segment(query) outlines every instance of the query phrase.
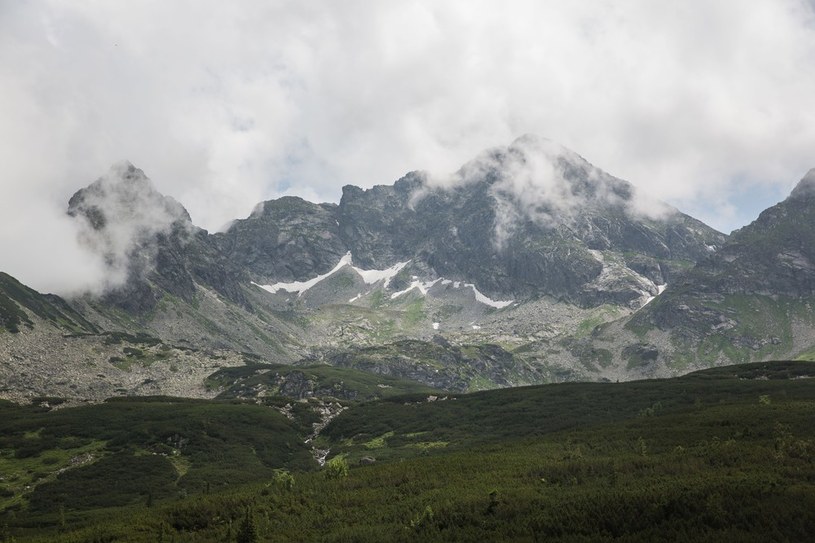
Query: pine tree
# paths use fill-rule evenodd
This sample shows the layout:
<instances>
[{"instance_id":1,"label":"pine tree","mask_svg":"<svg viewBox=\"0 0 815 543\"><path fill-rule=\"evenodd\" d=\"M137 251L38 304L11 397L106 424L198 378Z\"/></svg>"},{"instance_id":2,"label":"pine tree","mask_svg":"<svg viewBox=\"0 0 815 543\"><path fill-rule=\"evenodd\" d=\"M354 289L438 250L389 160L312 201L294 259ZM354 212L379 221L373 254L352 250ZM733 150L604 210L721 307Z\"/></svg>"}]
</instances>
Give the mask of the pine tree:
<instances>
[{"instance_id":1,"label":"pine tree","mask_svg":"<svg viewBox=\"0 0 815 543\"><path fill-rule=\"evenodd\" d=\"M258 540L256 527L249 508L247 506L244 518L238 528L236 540L237 543L256 543Z\"/></svg>"}]
</instances>

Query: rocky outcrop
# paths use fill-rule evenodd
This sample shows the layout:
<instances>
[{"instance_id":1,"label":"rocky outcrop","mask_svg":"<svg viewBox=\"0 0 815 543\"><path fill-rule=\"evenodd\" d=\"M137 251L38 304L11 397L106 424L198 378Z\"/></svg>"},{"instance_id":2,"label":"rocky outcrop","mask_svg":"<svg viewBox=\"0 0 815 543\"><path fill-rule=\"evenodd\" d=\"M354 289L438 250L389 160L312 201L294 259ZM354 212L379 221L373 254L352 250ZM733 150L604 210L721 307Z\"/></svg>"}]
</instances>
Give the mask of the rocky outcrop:
<instances>
[{"instance_id":1,"label":"rocky outcrop","mask_svg":"<svg viewBox=\"0 0 815 543\"><path fill-rule=\"evenodd\" d=\"M473 345L455 346L445 341L431 341L405 340L390 344L347 351L329 357L328 362L334 366L357 369L372 373L416 381L441 390L458 391L469 391L487 388L515 386L537 381L540 377L534 370L497 345Z\"/></svg>"},{"instance_id":2,"label":"rocky outcrop","mask_svg":"<svg viewBox=\"0 0 815 543\"><path fill-rule=\"evenodd\" d=\"M661 333L667 340L660 357L665 364L678 358L702 367L716 363L735 362L794 356L814 345L812 304L815 299L815 212L815 174L811 170L784 201L762 212L754 222L734 232L719 250L702 259L691 269L677 278L660 297L633 315L625 327L642 335Z\"/></svg>"},{"instance_id":3,"label":"rocky outcrop","mask_svg":"<svg viewBox=\"0 0 815 543\"><path fill-rule=\"evenodd\" d=\"M329 271L347 251L347 247L340 237L336 204L314 204L296 197L285 197L260 204L252 215L246 219L235 221L226 232L213 235L221 254L245 271L256 282L294 281L305 280Z\"/></svg>"},{"instance_id":4,"label":"rocky outcrop","mask_svg":"<svg viewBox=\"0 0 815 543\"><path fill-rule=\"evenodd\" d=\"M442 278L471 282L484 293L501 299L549 296L589 307L605 303L629 303L647 294L656 295L658 286L672 280L678 272L723 243L725 236L668 206L657 202L643 203L632 185L598 170L579 155L545 140L525 136L506 148L491 150L463 167L452 179L443 184L415 171L390 185L376 186L368 190L346 185L339 205L313 204L289 197L264 203L249 219L237 222L218 239L230 258L268 282L305 280L330 270L343 254L350 252L356 265L364 269L382 269L410 259L412 272L427 279ZM618 279L609 292L605 291L608 273L615 273ZM605 265L612 260L621 263L622 275ZM650 215L641 211L648 203Z\"/></svg>"},{"instance_id":5,"label":"rocky outcrop","mask_svg":"<svg viewBox=\"0 0 815 543\"><path fill-rule=\"evenodd\" d=\"M89 321L61 298L54 295L44 295L24 285L8 274L0 272L0 332L20 333L21 328L31 328L35 327L34 316L56 329L66 333L94 333L99 331L97 327Z\"/></svg>"}]
</instances>

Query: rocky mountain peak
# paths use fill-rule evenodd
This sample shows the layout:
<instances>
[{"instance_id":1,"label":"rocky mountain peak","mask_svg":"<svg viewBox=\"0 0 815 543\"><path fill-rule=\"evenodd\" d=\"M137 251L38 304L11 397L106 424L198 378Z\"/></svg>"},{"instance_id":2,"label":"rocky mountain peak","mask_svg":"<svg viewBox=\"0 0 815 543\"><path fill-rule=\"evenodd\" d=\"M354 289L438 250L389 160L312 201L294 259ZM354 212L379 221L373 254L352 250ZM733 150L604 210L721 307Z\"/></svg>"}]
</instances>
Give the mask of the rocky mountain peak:
<instances>
[{"instance_id":1,"label":"rocky mountain peak","mask_svg":"<svg viewBox=\"0 0 815 543\"><path fill-rule=\"evenodd\" d=\"M89 250L102 258L107 270L106 283L107 297L113 304L138 313L152 308L158 298L148 285L148 276L155 282L164 282L170 291L189 298L194 290L191 279L184 273L179 254L198 232L185 208L173 198L161 194L142 170L127 161L114 163L107 173L86 187L78 191L70 198L67 213L78 222L80 240Z\"/></svg>"},{"instance_id":2,"label":"rocky mountain peak","mask_svg":"<svg viewBox=\"0 0 815 543\"><path fill-rule=\"evenodd\" d=\"M567 164L578 167L582 167L587 170L593 168L590 163L577 153L553 140L533 134L524 134L513 141L506 149L507 154L515 157L523 161L544 159L553 164Z\"/></svg>"},{"instance_id":3,"label":"rocky mountain peak","mask_svg":"<svg viewBox=\"0 0 815 543\"><path fill-rule=\"evenodd\" d=\"M96 231L114 224L135 223L148 230L160 230L176 221L191 224L191 219L185 208L174 199L158 192L151 181L142 170L127 161L122 161L112 165L108 173L74 194L69 201L68 214L75 217L85 217Z\"/></svg>"},{"instance_id":4,"label":"rocky mountain peak","mask_svg":"<svg viewBox=\"0 0 815 543\"><path fill-rule=\"evenodd\" d=\"M438 184L446 188L485 191L494 202L497 216L496 227L496 241L502 245L508 216L523 221L530 221L546 228L565 226L572 228L589 213L621 213L640 216L645 208L658 211L661 216L669 216L674 211L664 204L650 202L646 207L636 195L635 187L626 181L614 177L594 166L577 153L551 140L533 135L523 135L508 146L490 149L466 164L448 181Z\"/></svg>"},{"instance_id":5,"label":"rocky mountain peak","mask_svg":"<svg viewBox=\"0 0 815 543\"><path fill-rule=\"evenodd\" d=\"M345 186L337 217L340 236L357 263L367 269L381 269L409 259L432 277L471 281L486 293L503 299L546 294L591 305L607 297L610 276L620 280L614 287L617 298L630 300L652 291L674 274L675 262L694 261L725 240L723 235L659 202L650 206L660 211L658 218L640 212L641 202L633 186L598 169L576 153L548 139L525 134L507 146L487 150L446 179L413 172L389 186L381 185L366 190L351 186ZM596 252L608 250L619 253L606 261ZM620 273L610 271L619 262Z\"/></svg>"},{"instance_id":6,"label":"rocky mountain peak","mask_svg":"<svg viewBox=\"0 0 815 543\"><path fill-rule=\"evenodd\" d=\"M237 263L248 272L254 281L264 282L286 280L305 280L331 269L348 250L339 238L339 226L336 215L337 204L316 204L295 196L287 196L271 200L259 204L249 218L234 221L227 230L214 236L224 256Z\"/></svg>"},{"instance_id":7,"label":"rocky mountain peak","mask_svg":"<svg viewBox=\"0 0 815 543\"><path fill-rule=\"evenodd\" d=\"M109 267L122 271L128 268L131 260L153 245L157 236L166 236L175 232L183 237L194 230L189 214L183 206L175 200L158 192L144 172L126 161L113 164L108 173L74 194L69 201L68 214L81 222L81 237L83 242L93 250L104 257Z\"/></svg>"},{"instance_id":8,"label":"rocky mountain peak","mask_svg":"<svg viewBox=\"0 0 815 543\"><path fill-rule=\"evenodd\" d=\"M809 170L805 176L798 183L791 193L789 198L794 199L798 199L811 198L815 197L815 168Z\"/></svg>"}]
</instances>

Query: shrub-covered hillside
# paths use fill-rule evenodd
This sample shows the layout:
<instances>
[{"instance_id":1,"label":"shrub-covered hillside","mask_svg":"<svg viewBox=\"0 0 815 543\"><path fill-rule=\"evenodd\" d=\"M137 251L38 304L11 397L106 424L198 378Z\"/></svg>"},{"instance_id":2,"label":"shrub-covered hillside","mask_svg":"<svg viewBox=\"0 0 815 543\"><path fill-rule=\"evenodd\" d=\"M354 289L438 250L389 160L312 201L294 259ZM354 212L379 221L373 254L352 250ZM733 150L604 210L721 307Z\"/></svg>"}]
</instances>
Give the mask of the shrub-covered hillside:
<instances>
[{"instance_id":1,"label":"shrub-covered hillside","mask_svg":"<svg viewBox=\"0 0 815 543\"><path fill-rule=\"evenodd\" d=\"M92 488L80 474L84 467L70 468L3 512L6 540L83 542L114 541L802 541L811 538L815 523L815 365L801 362L746 365L707 371L672 380L627 383L552 385L448 397L411 396L353 405L330 424L321 438L334 457L320 471L312 471L305 450L285 441L306 430L281 419L269 407L205 402L181 402L174 418L163 418L174 402L119 402L79 409L45 412L2 428L18 442L5 441L3 461L20 476L57 457L61 446L96 447L98 478ZM172 451L157 451L174 425L184 425L190 450L200 447L211 466L195 477L195 455L181 451L190 464L171 473L162 459L174 463ZM120 444L116 438L124 423L95 434L89 429L111 413L133 427L123 435L142 436ZM133 492L129 500L115 498L148 464L142 493ZM63 419L89 422L81 432ZM228 450L233 437L246 445ZM250 430L269 423L268 433ZM250 471L256 474L251 481L241 478ZM262 412L276 415L264 423Z\"/></svg>"}]
</instances>

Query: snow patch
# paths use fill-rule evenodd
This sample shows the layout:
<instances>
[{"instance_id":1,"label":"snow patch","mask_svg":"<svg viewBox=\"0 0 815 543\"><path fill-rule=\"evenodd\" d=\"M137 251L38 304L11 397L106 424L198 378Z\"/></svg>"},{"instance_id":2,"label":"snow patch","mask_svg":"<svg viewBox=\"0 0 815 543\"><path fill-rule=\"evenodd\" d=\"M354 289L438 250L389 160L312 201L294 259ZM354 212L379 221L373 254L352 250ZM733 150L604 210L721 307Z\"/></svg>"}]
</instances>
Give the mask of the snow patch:
<instances>
[{"instance_id":1,"label":"snow patch","mask_svg":"<svg viewBox=\"0 0 815 543\"><path fill-rule=\"evenodd\" d=\"M656 285L658 291L657 296L659 296L664 291L667 286L667 284L664 284L660 285ZM645 301L640 307L643 307L652 301L657 297L655 296L649 296Z\"/></svg>"},{"instance_id":2,"label":"snow patch","mask_svg":"<svg viewBox=\"0 0 815 543\"><path fill-rule=\"evenodd\" d=\"M251 283L273 294L281 290L289 292L297 292L299 297L305 292L323 280L329 277L338 271L346 265L351 263L352 259L350 251L343 256L335 267L331 271L306 281L287 282L279 282L273 285L260 285L255 282Z\"/></svg>"},{"instance_id":3,"label":"snow patch","mask_svg":"<svg viewBox=\"0 0 815 543\"><path fill-rule=\"evenodd\" d=\"M384 280L384 288L388 287L391 281L410 261L403 261L383 270L364 270L352 266L353 270L358 273L366 284L372 284Z\"/></svg>"},{"instance_id":4,"label":"snow patch","mask_svg":"<svg viewBox=\"0 0 815 543\"><path fill-rule=\"evenodd\" d=\"M253 282L252 284L273 294L283 291L291 293L297 293L299 297L310 289L347 266L359 275L365 284L369 285L383 282L383 287L388 288L392 280L410 261L400 262L382 270L364 270L353 265L352 254L349 252L344 255L333 269L326 273L305 281L285 282L279 282L272 285L263 285ZM456 289L463 287L472 289L476 300L481 303L497 309L504 308L513 304L515 300L501 301L493 300L480 292L474 284L440 278L432 281L423 281L414 275L411 283L406 289L391 294L391 299L395 299L414 289L418 289L422 295L426 295L429 289L439 282L443 285L451 285ZM351 298L348 303L353 303L362 297L364 293L358 293L356 297Z\"/></svg>"},{"instance_id":5,"label":"snow patch","mask_svg":"<svg viewBox=\"0 0 815 543\"><path fill-rule=\"evenodd\" d=\"M494 308L500 309L508 306L512 304L515 300L503 301L496 301L491 299L479 291L474 284L465 283L465 287L469 287L473 290L476 300L481 303L490 306Z\"/></svg>"},{"instance_id":6,"label":"snow patch","mask_svg":"<svg viewBox=\"0 0 815 543\"><path fill-rule=\"evenodd\" d=\"M419 289L422 295L426 295L428 290L437 283L444 285L452 285L456 289L463 287L472 289L475 297L476 301L494 308L500 309L508 306L514 303L514 300L502 301L493 300L479 291L475 285L470 283L464 283L460 281L453 281L441 278L433 281L420 281L417 276L413 276L413 280L409 287L404 290L391 294L391 299L394 299L406 293L415 288Z\"/></svg>"},{"instance_id":7,"label":"snow patch","mask_svg":"<svg viewBox=\"0 0 815 543\"><path fill-rule=\"evenodd\" d=\"M413 275L414 279L408 288L404 290L391 294L391 299L395 299L407 293L416 288L418 288L422 295L426 295L429 289L433 287L437 283L441 281L441 279L437 279L433 281L425 282L420 281Z\"/></svg>"},{"instance_id":8,"label":"snow patch","mask_svg":"<svg viewBox=\"0 0 815 543\"><path fill-rule=\"evenodd\" d=\"M353 266L353 262L351 252L350 251L344 255L333 269L326 273L315 277L306 281L284 282L279 282L272 285L262 285L254 282L250 283L259 287L273 294L282 291L293 293L298 293L298 297L322 281L326 279L346 266L350 266L362 279L367 284L373 284L384 280L384 287L387 288L391 281L410 261L401 262L383 270L366 270ZM361 294L349 301L349 303L361 298Z\"/></svg>"}]
</instances>

